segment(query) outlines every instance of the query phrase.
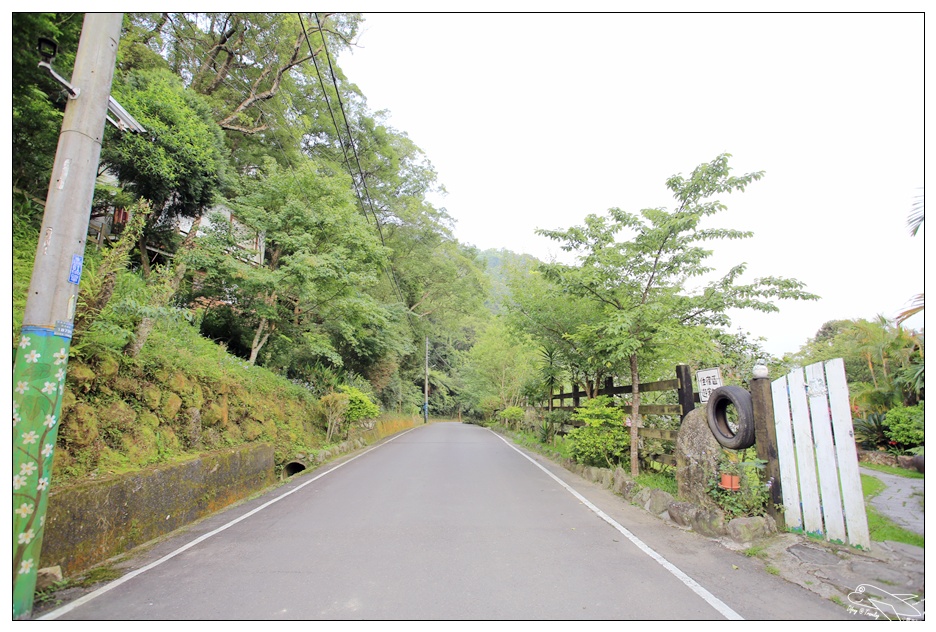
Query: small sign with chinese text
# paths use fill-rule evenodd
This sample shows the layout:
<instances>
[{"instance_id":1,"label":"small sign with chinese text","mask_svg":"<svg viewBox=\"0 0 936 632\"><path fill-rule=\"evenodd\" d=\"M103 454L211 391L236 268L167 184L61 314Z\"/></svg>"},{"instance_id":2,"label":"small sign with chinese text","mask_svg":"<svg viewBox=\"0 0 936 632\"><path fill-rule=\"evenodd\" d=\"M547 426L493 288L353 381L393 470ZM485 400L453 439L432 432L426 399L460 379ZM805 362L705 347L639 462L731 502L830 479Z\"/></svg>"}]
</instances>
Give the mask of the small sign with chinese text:
<instances>
[{"instance_id":1,"label":"small sign with chinese text","mask_svg":"<svg viewBox=\"0 0 936 632\"><path fill-rule=\"evenodd\" d=\"M700 398L700 403L706 403L711 393L716 389L723 385L719 367L710 369L704 369L697 371L697 380Z\"/></svg>"},{"instance_id":2,"label":"small sign with chinese text","mask_svg":"<svg viewBox=\"0 0 936 632\"><path fill-rule=\"evenodd\" d=\"M70 269L68 282L76 285L80 284L80 280L83 266L83 257L80 255L73 255Z\"/></svg>"}]
</instances>

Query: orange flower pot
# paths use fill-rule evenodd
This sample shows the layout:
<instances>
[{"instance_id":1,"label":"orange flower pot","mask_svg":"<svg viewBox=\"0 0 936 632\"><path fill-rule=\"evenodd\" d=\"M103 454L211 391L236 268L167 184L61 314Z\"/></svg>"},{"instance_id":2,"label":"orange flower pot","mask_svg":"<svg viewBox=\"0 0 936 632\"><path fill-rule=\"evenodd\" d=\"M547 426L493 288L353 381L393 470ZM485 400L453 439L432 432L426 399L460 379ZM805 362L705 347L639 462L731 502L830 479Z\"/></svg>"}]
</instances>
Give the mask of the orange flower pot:
<instances>
[{"instance_id":1,"label":"orange flower pot","mask_svg":"<svg viewBox=\"0 0 936 632\"><path fill-rule=\"evenodd\" d=\"M719 486L724 489L731 491L738 491L740 488L740 479L739 475L726 473L722 473Z\"/></svg>"}]
</instances>

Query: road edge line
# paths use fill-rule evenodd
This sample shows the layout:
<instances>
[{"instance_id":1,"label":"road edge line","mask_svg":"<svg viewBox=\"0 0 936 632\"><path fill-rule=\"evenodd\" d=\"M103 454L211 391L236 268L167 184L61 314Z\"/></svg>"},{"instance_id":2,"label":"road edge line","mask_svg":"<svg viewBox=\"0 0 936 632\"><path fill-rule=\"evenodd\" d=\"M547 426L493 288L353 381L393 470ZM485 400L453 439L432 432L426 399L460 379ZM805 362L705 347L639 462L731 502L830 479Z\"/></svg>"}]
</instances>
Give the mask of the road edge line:
<instances>
[{"instance_id":1,"label":"road edge line","mask_svg":"<svg viewBox=\"0 0 936 632\"><path fill-rule=\"evenodd\" d=\"M744 620L744 618L715 596L684 572L667 560L635 535L606 514L569 485L499 434L488 428L489 431L500 439L508 446L533 464L558 483L598 516L622 534L642 551L663 567L725 617L730 620Z\"/></svg>"},{"instance_id":2,"label":"road edge line","mask_svg":"<svg viewBox=\"0 0 936 632\"><path fill-rule=\"evenodd\" d=\"M151 569L156 567L202 542L246 519L303 488L308 485L372 451L377 449L422 426L415 426L392 437L345 461L318 475L241 516L199 537L178 549L147 565L131 572L57 609L51 611L34 620L40 621L45 620L53 620L85 604Z\"/></svg>"}]
</instances>

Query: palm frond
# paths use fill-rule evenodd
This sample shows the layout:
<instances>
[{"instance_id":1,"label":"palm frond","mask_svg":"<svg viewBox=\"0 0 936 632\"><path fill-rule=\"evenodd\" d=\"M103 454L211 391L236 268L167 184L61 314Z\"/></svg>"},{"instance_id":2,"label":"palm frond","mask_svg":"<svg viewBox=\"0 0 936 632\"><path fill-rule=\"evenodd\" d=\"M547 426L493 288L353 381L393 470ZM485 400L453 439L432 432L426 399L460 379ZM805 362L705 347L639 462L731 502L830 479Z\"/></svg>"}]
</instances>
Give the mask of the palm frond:
<instances>
[{"instance_id":1,"label":"palm frond","mask_svg":"<svg viewBox=\"0 0 936 632\"><path fill-rule=\"evenodd\" d=\"M912 298L910 303L910 307L897 315L895 323L899 325L916 314L924 311L924 293L920 293Z\"/></svg>"},{"instance_id":2,"label":"palm frond","mask_svg":"<svg viewBox=\"0 0 936 632\"><path fill-rule=\"evenodd\" d=\"M912 236L916 236L917 232L924 222L924 197L922 193L917 198L912 205L910 214L908 218L908 226Z\"/></svg>"}]
</instances>

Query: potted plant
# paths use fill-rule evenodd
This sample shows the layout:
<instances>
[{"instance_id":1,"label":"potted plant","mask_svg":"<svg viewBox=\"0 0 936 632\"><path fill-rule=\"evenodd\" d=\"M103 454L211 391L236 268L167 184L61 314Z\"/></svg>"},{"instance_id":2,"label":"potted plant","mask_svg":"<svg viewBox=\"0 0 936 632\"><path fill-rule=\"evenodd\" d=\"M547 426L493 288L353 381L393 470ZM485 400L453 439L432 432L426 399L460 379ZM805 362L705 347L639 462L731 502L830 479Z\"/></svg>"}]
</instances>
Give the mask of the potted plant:
<instances>
[{"instance_id":1,"label":"potted plant","mask_svg":"<svg viewBox=\"0 0 936 632\"><path fill-rule=\"evenodd\" d=\"M739 491L741 486L740 475L740 469L741 465L737 454L727 454L721 461L719 469L719 481L718 486L723 489L730 491Z\"/></svg>"},{"instance_id":2,"label":"potted plant","mask_svg":"<svg viewBox=\"0 0 936 632\"><path fill-rule=\"evenodd\" d=\"M769 490L763 481L761 473L767 462L757 458L752 448L743 451L723 450L718 460L717 467L709 479L707 493L726 514L730 518L745 516L763 515L769 498Z\"/></svg>"}]
</instances>

